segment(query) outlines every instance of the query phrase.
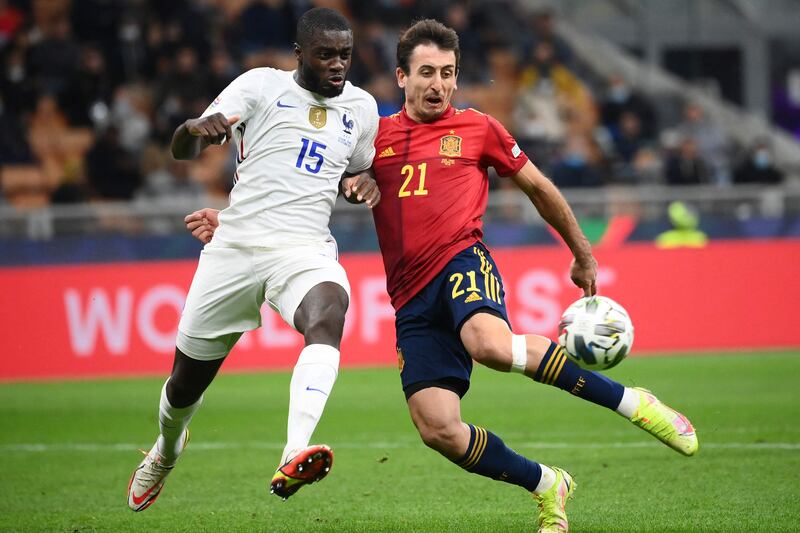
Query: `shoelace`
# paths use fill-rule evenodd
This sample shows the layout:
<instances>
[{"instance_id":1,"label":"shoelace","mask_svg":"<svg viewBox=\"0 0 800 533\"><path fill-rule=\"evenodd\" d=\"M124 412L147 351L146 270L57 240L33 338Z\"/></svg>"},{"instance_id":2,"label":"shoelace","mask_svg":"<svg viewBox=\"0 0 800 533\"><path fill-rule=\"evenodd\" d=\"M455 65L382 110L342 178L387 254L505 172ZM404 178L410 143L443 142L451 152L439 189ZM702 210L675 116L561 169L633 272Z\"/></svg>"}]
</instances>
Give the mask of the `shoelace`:
<instances>
[{"instance_id":1,"label":"shoelace","mask_svg":"<svg viewBox=\"0 0 800 533\"><path fill-rule=\"evenodd\" d=\"M139 450L146 456L148 461L145 465L145 467L140 470L140 475L143 480L149 483L156 482L165 476L174 466L164 466L155 457L150 457L149 453L142 450Z\"/></svg>"}]
</instances>

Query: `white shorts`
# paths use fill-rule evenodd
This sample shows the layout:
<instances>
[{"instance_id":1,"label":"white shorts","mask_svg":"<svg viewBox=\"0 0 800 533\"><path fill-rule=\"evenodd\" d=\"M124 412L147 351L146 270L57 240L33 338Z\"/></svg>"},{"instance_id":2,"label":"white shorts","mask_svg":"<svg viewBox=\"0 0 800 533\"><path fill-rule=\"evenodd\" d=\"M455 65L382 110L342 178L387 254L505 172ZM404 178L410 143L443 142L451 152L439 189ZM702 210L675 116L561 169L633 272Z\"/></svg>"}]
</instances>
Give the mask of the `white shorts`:
<instances>
[{"instance_id":1,"label":"white shorts","mask_svg":"<svg viewBox=\"0 0 800 533\"><path fill-rule=\"evenodd\" d=\"M296 329L293 320L295 312L310 289L322 282L333 282L343 287L350 297L350 286L343 267L338 263L335 240L317 245L303 245L278 249L238 248L207 245L202 252L186 301L178 328L180 332L191 337L206 339L216 338L229 333L249 331L261 326L261 307L265 300L278 312L286 323Z\"/></svg>"}]
</instances>

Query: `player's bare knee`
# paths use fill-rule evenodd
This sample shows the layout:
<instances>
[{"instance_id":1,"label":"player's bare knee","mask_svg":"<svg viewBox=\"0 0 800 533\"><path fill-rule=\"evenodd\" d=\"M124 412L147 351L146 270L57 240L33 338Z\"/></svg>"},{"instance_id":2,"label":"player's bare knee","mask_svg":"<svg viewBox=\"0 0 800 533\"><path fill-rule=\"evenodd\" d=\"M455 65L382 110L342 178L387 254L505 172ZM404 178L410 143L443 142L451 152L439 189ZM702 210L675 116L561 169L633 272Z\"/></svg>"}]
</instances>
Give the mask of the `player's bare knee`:
<instances>
[{"instance_id":1,"label":"player's bare knee","mask_svg":"<svg viewBox=\"0 0 800 533\"><path fill-rule=\"evenodd\" d=\"M341 307L338 303L332 303L321 307L317 307L310 315L305 318L303 326L301 330L305 338L306 344L327 344L338 347L342 337L343 332L346 309Z\"/></svg>"},{"instance_id":2,"label":"player's bare knee","mask_svg":"<svg viewBox=\"0 0 800 533\"><path fill-rule=\"evenodd\" d=\"M342 287L335 283L325 282L313 287L304 298L294 315L294 322L297 329L304 335L306 344L322 343L338 347L343 332L345 316L349 303L347 292Z\"/></svg>"},{"instance_id":3,"label":"player's bare knee","mask_svg":"<svg viewBox=\"0 0 800 533\"><path fill-rule=\"evenodd\" d=\"M445 454L452 453L452 450L457 447L459 432L461 428L460 422L439 420L431 420L417 425L421 439L428 447Z\"/></svg>"}]
</instances>

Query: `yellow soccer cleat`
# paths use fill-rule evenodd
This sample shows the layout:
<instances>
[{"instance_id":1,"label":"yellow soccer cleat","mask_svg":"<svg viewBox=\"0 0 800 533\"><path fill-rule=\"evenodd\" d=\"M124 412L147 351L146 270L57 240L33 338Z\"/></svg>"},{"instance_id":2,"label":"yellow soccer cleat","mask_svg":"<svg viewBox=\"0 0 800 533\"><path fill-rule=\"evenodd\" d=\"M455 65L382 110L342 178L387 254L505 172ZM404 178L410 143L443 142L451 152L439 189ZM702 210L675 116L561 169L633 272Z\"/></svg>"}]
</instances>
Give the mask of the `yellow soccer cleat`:
<instances>
[{"instance_id":1,"label":"yellow soccer cleat","mask_svg":"<svg viewBox=\"0 0 800 533\"><path fill-rule=\"evenodd\" d=\"M630 420L635 424L683 455L690 456L696 454L699 448L699 444L694 427L688 419L682 414L663 403L648 390L641 388L632 388L639 394L639 406Z\"/></svg>"},{"instance_id":2,"label":"yellow soccer cleat","mask_svg":"<svg viewBox=\"0 0 800 533\"><path fill-rule=\"evenodd\" d=\"M556 480L552 488L540 494L533 493L533 497L538 503L539 510L538 533L566 533L569 529L565 508L568 499L572 499L576 484L573 480L571 475L566 471L556 467L550 467L556 472Z\"/></svg>"},{"instance_id":3,"label":"yellow soccer cleat","mask_svg":"<svg viewBox=\"0 0 800 533\"><path fill-rule=\"evenodd\" d=\"M294 455L276 471L271 481L270 492L286 500L305 485L322 480L329 472L333 463L333 451L326 445L315 445L304 448Z\"/></svg>"}]
</instances>

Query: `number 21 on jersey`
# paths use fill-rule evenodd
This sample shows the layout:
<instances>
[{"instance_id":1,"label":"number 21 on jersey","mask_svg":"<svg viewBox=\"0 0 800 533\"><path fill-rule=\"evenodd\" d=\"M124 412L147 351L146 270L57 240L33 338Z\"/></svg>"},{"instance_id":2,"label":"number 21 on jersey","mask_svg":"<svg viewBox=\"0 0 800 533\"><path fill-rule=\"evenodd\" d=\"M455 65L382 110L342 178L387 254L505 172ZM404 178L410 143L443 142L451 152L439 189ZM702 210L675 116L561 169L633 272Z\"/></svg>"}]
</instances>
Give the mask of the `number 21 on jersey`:
<instances>
[{"instance_id":1,"label":"number 21 on jersey","mask_svg":"<svg viewBox=\"0 0 800 533\"><path fill-rule=\"evenodd\" d=\"M424 196L428 194L428 190L425 187L425 182L427 166L427 163L420 163L416 168L417 172L416 173L416 188L413 188L415 184L411 182L415 179L415 166L408 164L402 167L401 172L402 175L405 179L398 193L398 197L403 198L412 196ZM410 185L413 189L409 190Z\"/></svg>"}]
</instances>

